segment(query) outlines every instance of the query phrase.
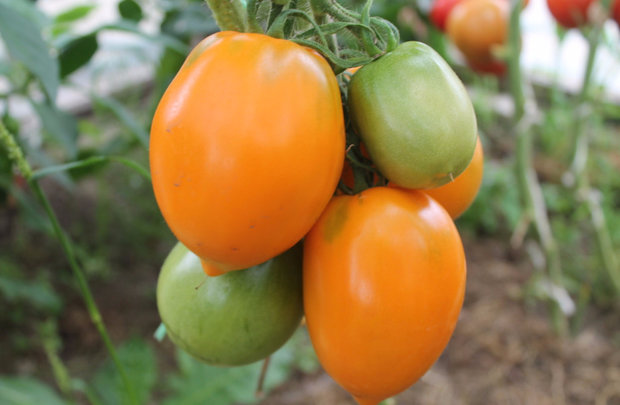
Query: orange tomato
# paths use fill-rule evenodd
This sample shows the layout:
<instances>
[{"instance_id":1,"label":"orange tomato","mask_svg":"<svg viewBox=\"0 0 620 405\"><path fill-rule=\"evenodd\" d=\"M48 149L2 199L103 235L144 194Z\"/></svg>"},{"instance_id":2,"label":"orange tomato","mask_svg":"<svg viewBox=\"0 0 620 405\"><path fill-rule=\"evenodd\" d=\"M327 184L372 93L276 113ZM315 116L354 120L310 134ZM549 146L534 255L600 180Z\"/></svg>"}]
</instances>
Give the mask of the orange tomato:
<instances>
[{"instance_id":1,"label":"orange tomato","mask_svg":"<svg viewBox=\"0 0 620 405\"><path fill-rule=\"evenodd\" d=\"M257 34L220 32L205 39L192 51L161 100L153 119L150 143L150 164L155 195L162 214L175 236L206 263L207 268L214 266L221 272L251 267L267 260L290 248L304 236L316 221L332 196L342 169L345 143L344 122L338 82L328 63L317 52L288 41Z\"/></svg>"},{"instance_id":2,"label":"orange tomato","mask_svg":"<svg viewBox=\"0 0 620 405\"><path fill-rule=\"evenodd\" d=\"M424 190L424 191L443 206L454 220L468 209L473 202L479 190L482 180L484 159L482 146L479 138L472 160L464 172L459 175L454 181L436 188Z\"/></svg>"},{"instance_id":3,"label":"orange tomato","mask_svg":"<svg viewBox=\"0 0 620 405\"><path fill-rule=\"evenodd\" d=\"M324 369L362 404L373 405L404 390L420 378L437 359L449 341L461 309L465 290L466 266L462 243L453 221L440 205L424 193L376 186L353 196L338 196L333 199L304 241L304 262L303 266L304 306L308 330L315 350Z\"/></svg>"},{"instance_id":4,"label":"orange tomato","mask_svg":"<svg viewBox=\"0 0 620 405\"><path fill-rule=\"evenodd\" d=\"M494 47L504 45L507 39L510 5L508 1L502 0L469 0L461 2L454 7L448 17L447 26L447 33L450 39L463 54L469 65L475 70L490 73L503 74L505 70L504 63L496 59L492 52Z\"/></svg>"}]
</instances>

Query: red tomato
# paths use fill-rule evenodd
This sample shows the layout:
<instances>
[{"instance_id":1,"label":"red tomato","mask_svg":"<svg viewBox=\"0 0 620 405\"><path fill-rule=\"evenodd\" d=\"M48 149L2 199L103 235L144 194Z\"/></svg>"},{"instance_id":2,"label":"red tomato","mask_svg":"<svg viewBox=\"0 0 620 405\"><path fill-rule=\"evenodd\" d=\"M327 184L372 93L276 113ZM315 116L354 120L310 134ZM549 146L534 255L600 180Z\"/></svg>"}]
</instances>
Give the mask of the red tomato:
<instances>
[{"instance_id":1,"label":"red tomato","mask_svg":"<svg viewBox=\"0 0 620 405\"><path fill-rule=\"evenodd\" d=\"M326 60L314 51L291 42L259 34L220 32L205 39L193 50L161 100L153 120L150 142L150 164L156 200L166 221L177 238L207 263L225 271L247 268L264 262L293 246L310 230L333 195L342 169L345 143L343 111L337 79Z\"/></svg>"},{"instance_id":2,"label":"red tomato","mask_svg":"<svg viewBox=\"0 0 620 405\"><path fill-rule=\"evenodd\" d=\"M381 187L375 187L353 196L338 196L333 199L304 241L303 287L304 307L309 333L320 362L327 372L362 404L373 405L404 390L419 379L437 359L447 344L455 327L464 297L466 273L465 255L457 229L446 211L425 193Z\"/></svg>"},{"instance_id":3,"label":"red tomato","mask_svg":"<svg viewBox=\"0 0 620 405\"><path fill-rule=\"evenodd\" d=\"M613 4L612 13L612 17L620 27L620 0L616 0Z\"/></svg>"},{"instance_id":4,"label":"red tomato","mask_svg":"<svg viewBox=\"0 0 620 405\"><path fill-rule=\"evenodd\" d=\"M547 0L547 4L550 12L559 24L566 28L574 28L588 23L588 10L592 3L598 0Z\"/></svg>"},{"instance_id":5,"label":"red tomato","mask_svg":"<svg viewBox=\"0 0 620 405\"><path fill-rule=\"evenodd\" d=\"M435 0L431 6L431 10L429 16L434 25L442 31L446 32L446 24L448 17L454 6L464 0Z\"/></svg>"}]
</instances>

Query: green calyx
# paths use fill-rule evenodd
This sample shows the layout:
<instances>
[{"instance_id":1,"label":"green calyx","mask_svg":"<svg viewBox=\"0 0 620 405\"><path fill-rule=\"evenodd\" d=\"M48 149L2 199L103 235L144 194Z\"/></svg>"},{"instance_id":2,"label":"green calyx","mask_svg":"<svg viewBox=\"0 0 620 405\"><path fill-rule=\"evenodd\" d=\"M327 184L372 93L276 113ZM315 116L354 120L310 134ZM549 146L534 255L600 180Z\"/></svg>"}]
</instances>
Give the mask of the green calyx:
<instances>
[{"instance_id":1,"label":"green calyx","mask_svg":"<svg viewBox=\"0 0 620 405\"><path fill-rule=\"evenodd\" d=\"M220 1L216 0L206 0L221 30L262 33L278 38L288 39L299 44L316 50L328 60L336 74L352 67L364 65L395 49L399 42L399 31L389 21L369 15L373 0L368 0L360 12L348 9L334 0L247 0L247 5L241 0Z\"/></svg>"}]
</instances>

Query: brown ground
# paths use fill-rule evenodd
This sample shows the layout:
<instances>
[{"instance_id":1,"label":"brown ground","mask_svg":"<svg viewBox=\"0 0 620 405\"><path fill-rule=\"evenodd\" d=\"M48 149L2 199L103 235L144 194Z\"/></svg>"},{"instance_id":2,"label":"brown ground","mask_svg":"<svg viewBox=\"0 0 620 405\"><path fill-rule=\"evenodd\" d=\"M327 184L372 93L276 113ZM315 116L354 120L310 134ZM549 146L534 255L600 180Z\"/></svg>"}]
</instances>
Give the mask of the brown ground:
<instances>
[{"instance_id":1,"label":"brown ground","mask_svg":"<svg viewBox=\"0 0 620 405\"><path fill-rule=\"evenodd\" d=\"M556 405L573 404L620 405L620 313L616 311L611 313L590 315L580 333L573 338L561 339L554 334L541 307L528 307L524 303L522 286L528 281L532 271L526 258L511 260L502 244L488 240L467 243L468 265L468 285L464 307L453 338L438 362L417 384L396 398L398 405L459 405L463 404L482 405ZM354 405L354 401L323 372L312 376L299 375L261 401L261 405Z\"/></svg>"}]
</instances>

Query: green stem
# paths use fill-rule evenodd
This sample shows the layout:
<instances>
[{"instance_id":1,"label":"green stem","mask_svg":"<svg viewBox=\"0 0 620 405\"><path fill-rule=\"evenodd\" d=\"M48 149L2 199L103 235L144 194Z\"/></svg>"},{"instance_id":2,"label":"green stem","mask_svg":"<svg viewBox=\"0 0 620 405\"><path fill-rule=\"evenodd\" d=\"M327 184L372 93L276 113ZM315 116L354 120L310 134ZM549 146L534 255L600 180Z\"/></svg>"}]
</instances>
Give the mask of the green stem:
<instances>
[{"instance_id":1,"label":"green stem","mask_svg":"<svg viewBox=\"0 0 620 405\"><path fill-rule=\"evenodd\" d=\"M602 27L595 26L587 37L589 48L587 61L581 88L574 110L578 112L574 121L573 154L569 179L572 184L574 193L579 197L589 210L596 239L597 248L600 260L609 276L616 291L620 296L620 264L615 253L605 218L600 203L599 193L591 188L587 173L587 163L590 153L588 132L584 126L585 113L592 85L592 79L595 61L602 32Z\"/></svg>"},{"instance_id":2,"label":"green stem","mask_svg":"<svg viewBox=\"0 0 620 405\"><path fill-rule=\"evenodd\" d=\"M516 166L519 189L523 200L525 214L533 219L536 230L546 258L546 265L551 281L558 286L563 286L563 280L560 256L558 246L553 236L541 187L533 166L533 145L530 124L525 118L526 99L520 65L521 36L520 27L520 14L522 7L522 0L516 0L511 3L512 5L509 30L509 53L508 60L510 87L515 109L514 117L516 130ZM557 302L552 299L551 304L551 315L556 331L564 335L567 331L567 321Z\"/></svg>"},{"instance_id":3,"label":"green stem","mask_svg":"<svg viewBox=\"0 0 620 405\"><path fill-rule=\"evenodd\" d=\"M217 24L221 30L226 31L248 32L249 30L248 16L244 5L241 0L206 0L207 4L211 10Z\"/></svg>"},{"instance_id":4,"label":"green stem","mask_svg":"<svg viewBox=\"0 0 620 405\"><path fill-rule=\"evenodd\" d=\"M58 354L58 352L60 345L60 341L57 330L56 321L52 319L49 319L39 325L39 335L47 358L52 370L58 388L71 404L75 403L69 372Z\"/></svg>"},{"instance_id":5,"label":"green stem","mask_svg":"<svg viewBox=\"0 0 620 405\"><path fill-rule=\"evenodd\" d=\"M119 359L113 344L110 338L85 276L81 268L77 262L71 241L64 232L52 207L48 199L39 184L36 178L33 178L33 171L25 158L21 149L12 136L0 120L0 144L4 145L8 151L9 157L17 166L21 173L28 182L32 190L44 208L52 225L55 234L60 243L74 275L77 281L88 312L92 321L99 333L120 375L132 403L137 405L137 402L133 388Z\"/></svg>"}]
</instances>

